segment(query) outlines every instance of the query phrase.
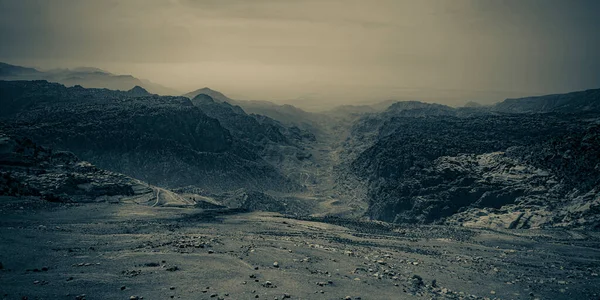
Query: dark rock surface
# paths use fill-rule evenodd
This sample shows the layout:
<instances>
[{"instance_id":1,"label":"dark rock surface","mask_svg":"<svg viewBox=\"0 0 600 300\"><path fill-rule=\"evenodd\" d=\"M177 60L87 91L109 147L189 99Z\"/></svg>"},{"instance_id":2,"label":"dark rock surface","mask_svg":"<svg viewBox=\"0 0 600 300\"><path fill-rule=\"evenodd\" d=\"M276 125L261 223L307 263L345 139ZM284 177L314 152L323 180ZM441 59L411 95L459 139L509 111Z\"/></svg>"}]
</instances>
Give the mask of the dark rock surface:
<instances>
[{"instance_id":1,"label":"dark rock surface","mask_svg":"<svg viewBox=\"0 0 600 300\"><path fill-rule=\"evenodd\" d=\"M152 188L144 183L124 175L102 170L86 162L80 160L71 152L54 151L37 145L28 139L14 138L0 132L0 195L21 197L30 196L36 196L51 202L67 202L118 201L126 197L145 195L154 193Z\"/></svg>"},{"instance_id":2,"label":"dark rock surface","mask_svg":"<svg viewBox=\"0 0 600 300\"><path fill-rule=\"evenodd\" d=\"M81 158L103 168L128 175L159 186L174 187L194 185L214 192L246 187L265 190L297 190L298 186L286 178L274 167L261 158L260 154L253 150L253 144L236 138L215 119L210 117L184 97L168 97L152 95L131 97L130 93L101 89L67 88L61 85L40 81L0 82L1 105L9 108L2 111L0 117L6 122L5 131L29 137L38 142L53 148L71 151Z\"/></svg>"},{"instance_id":3,"label":"dark rock surface","mask_svg":"<svg viewBox=\"0 0 600 300\"><path fill-rule=\"evenodd\" d=\"M368 182L369 216L374 219L400 223L437 223L447 221L456 224L491 227L520 228L560 226L598 229L600 224L596 215L598 208L598 186L600 182L600 150L599 131L600 115L588 110L576 113L496 114L484 109L454 109L440 105L410 102L393 104L383 113L365 116L356 123L346 144L352 172Z\"/></svg>"}]
</instances>

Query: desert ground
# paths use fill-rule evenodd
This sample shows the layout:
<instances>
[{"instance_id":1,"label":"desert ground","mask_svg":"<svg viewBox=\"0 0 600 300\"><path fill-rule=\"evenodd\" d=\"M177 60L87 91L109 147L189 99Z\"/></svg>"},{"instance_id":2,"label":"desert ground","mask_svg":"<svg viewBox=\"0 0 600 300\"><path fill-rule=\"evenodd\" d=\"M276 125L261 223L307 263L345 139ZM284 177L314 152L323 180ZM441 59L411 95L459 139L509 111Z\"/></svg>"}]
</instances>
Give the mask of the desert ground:
<instances>
[{"instance_id":1,"label":"desert ground","mask_svg":"<svg viewBox=\"0 0 600 300\"><path fill-rule=\"evenodd\" d=\"M53 203L33 198L2 197L0 212L0 298L6 299L314 299L600 299L600 234L593 232L554 230L515 230L499 231L442 226L393 226L389 224L336 218L294 218L272 213L246 213L233 209L205 209L140 205L132 203L97 203L75 204Z\"/></svg>"}]
</instances>

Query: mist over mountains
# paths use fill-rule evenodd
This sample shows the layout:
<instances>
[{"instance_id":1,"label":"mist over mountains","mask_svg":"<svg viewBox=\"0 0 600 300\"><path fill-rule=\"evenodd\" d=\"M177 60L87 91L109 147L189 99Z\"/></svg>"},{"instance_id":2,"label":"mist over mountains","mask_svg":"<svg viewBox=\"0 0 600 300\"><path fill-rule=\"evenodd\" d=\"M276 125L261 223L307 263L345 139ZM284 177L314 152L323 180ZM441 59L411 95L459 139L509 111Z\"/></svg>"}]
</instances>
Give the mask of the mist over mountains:
<instances>
[{"instance_id":1,"label":"mist over mountains","mask_svg":"<svg viewBox=\"0 0 600 300\"><path fill-rule=\"evenodd\" d=\"M66 86L74 86L79 85L86 88L105 88L115 90L127 91L136 86L142 87L154 94L167 95L176 95L181 94L177 91L143 79L139 79L130 75L116 75L97 68L87 67L82 67L71 69L55 69L44 71L40 71L34 68L30 68L7 64L0 62L0 80L45 80L60 83Z\"/></svg>"},{"instance_id":2,"label":"mist over mountains","mask_svg":"<svg viewBox=\"0 0 600 300\"><path fill-rule=\"evenodd\" d=\"M94 88L50 82L59 78L31 69L3 65L2 76L19 80L0 80L0 197L0 213L7 212L11 225L21 219L24 211L45 222L58 218L63 225L84 218L97 220L93 226L98 232L147 231L153 236L134 250L119 250L128 255L138 250L168 254L168 260L180 259L180 255L196 255L206 247L214 258L244 249L236 259L245 259L266 235L275 234L268 247L298 238L281 253L292 255L302 250L300 258L286 262L297 272L335 260L335 268L351 266L350 276L331 274L335 281L317 283L333 289L352 281L343 291L362 294L353 286L362 281L400 287L405 295L460 298L458 290L469 290L475 300L490 281L502 285L515 274L493 271L474 286L437 273L436 267L448 261L436 248L452 251L452 263L469 245L496 245L496 239L515 240L518 233L545 244L549 234L580 234L584 237L555 239L538 252L527 251L512 262L501 262L509 269L522 274L527 268L519 264L535 255L537 264L556 245L567 241L589 247L600 227L600 90L506 100L492 105L471 104L460 107L414 101L387 101L372 105L345 105L319 113L265 101L235 100L207 87L179 96L160 96L136 79L112 75L95 70L63 71L84 73L79 80L105 87ZM576 295L590 296L595 263L584 263L585 271L575 271L582 264L563 257L568 275L541 268L533 276L578 276ZM477 259L461 268L466 277L478 274L492 263L501 264L487 246ZM203 226L219 226L219 233L206 242L188 241L179 234L188 227L195 232ZM397 243L403 257L413 257L408 265L382 252L380 242ZM279 262L266 253L256 259L254 270L280 270ZM536 294L551 295L564 284L553 281L542 284L538 280L525 282L536 287ZM424 282L413 271L431 272L455 290ZM114 219L120 230L110 230L94 216L99 212ZM354 250L338 250L305 242L325 233L321 227L328 228L322 244ZM378 253L369 270L363 268L364 260L353 252ZM222 272L240 272L246 279L248 266L228 267ZM120 273L158 277L160 273L124 270ZM258 235L249 247L243 241L254 229ZM176 252L160 252L165 245L175 245ZM306 290L295 285L286 290L306 294ZM422 266L423 258L442 260ZM324 275L312 270L306 280ZM181 276L186 279L193 270L184 268ZM170 266L167 272L180 272L180 266ZM226 243L231 250L214 253ZM136 266L156 266L161 264L139 262ZM68 209L72 217L55 216ZM378 296L389 291L386 287L378 287ZM237 293L258 295L254 289ZM38 76L45 80L20 80ZM259 287L274 286L270 280ZM330 231L338 226L347 232ZM123 89L108 89L113 83ZM515 282L513 289L526 288ZM155 234L165 234L156 242ZM310 257L325 256L313 262ZM209 264L212 271L221 267Z\"/></svg>"}]
</instances>

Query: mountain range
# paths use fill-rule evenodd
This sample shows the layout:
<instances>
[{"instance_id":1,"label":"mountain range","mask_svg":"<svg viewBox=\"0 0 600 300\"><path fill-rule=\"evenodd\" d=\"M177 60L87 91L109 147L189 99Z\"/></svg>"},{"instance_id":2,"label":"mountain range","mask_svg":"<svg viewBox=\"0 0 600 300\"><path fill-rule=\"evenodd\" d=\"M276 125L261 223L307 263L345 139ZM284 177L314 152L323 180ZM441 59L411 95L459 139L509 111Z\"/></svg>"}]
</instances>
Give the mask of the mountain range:
<instances>
[{"instance_id":1,"label":"mountain range","mask_svg":"<svg viewBox=\"0 0 600 300\"><path fill-rule=\"evenodd\" d=\"M598 216L600 181L600 120L599 89L564 94L506 100L491 106L473 105L458 107L415 101L388 102L372 106L344 106L332 111L317 113L307 112L292 106L260 101L235 100L206 87L181 96L160 96L138 84L126 90L71 87L42 80L0 81L0 127L5 134L30 139L40 145L61 151L66 151L105 170L140 180L150 186L208 197L224 206L244 207L319 216L326 215L366 218L400 224L449 224L465 226L504 228L533 228L556 227L599 229L600 223ZM32 74L38 70L3 66L1 74ZM98 70L84 69L88 73Z\"/></svg>"},{"instance_id":2,"label":"mountain range","mask_svg":"<svg viewBox=\"0 0 600 300\"><path fill-rule=\"evenodd\" d=\"M74 86L78 85L87 88L105 88L115 90L127 91L136 86L140 86L154 94L165 95L176 95L181 94L177 91L163 86L144 79L139 79L130 75L117 75L97 68L85 67L70 69L56 69L45 71L41 71L34 68L30 68L7 64L0 62L0 80L45 80L60 83L66 86Z\"/></svg>"}]
</instances>

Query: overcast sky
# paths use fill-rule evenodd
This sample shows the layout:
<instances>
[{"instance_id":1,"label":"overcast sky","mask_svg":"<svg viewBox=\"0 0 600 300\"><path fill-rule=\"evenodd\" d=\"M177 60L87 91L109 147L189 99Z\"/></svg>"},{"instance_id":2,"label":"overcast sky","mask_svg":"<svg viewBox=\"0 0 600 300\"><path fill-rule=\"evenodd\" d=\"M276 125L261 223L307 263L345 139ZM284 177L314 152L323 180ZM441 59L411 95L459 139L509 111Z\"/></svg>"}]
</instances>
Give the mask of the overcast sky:
<instances>
[{"instance_id":1,"label":"overcast sky","mask_svg":"<svg viewBox=\"0 0 600 300\"><path fill-rule=\"evenodd\" d=\"M219 90L235 98L339 103L390 99L420 99L455 104L473 100L485 101L500 100L508 96L561 92L600 87L600 0L405 0L162 0L0 0L0 61L42 68L92 66L121 74L130 74L178 89L183 92L206 86Z\"/></svg>"}]
</instances>

